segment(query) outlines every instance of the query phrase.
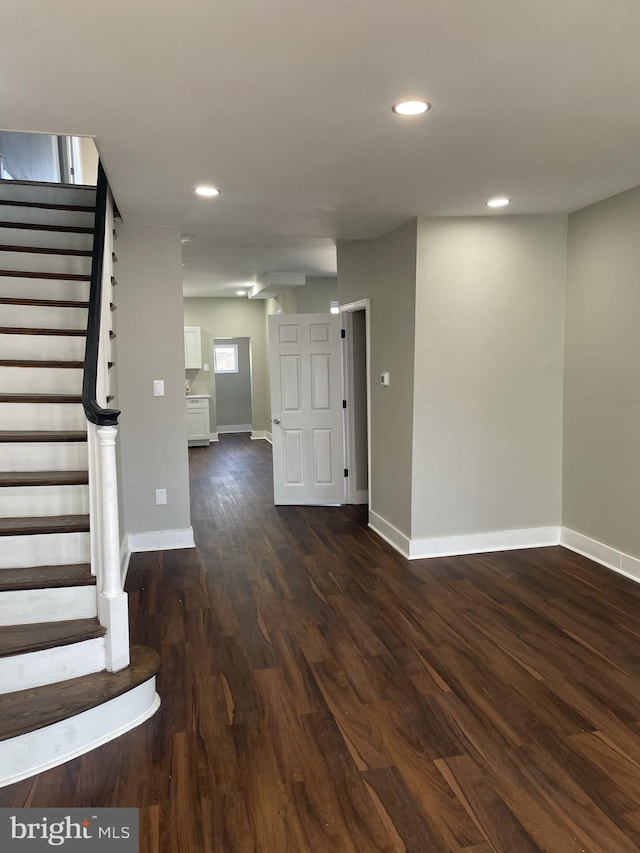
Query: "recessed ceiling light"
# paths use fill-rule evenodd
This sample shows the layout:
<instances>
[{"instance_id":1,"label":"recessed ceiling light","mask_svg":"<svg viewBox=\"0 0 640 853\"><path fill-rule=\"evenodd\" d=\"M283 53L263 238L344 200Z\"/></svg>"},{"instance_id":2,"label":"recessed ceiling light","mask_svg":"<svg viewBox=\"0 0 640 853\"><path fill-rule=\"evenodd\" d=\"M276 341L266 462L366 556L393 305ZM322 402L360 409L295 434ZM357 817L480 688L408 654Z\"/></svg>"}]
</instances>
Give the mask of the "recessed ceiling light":
<instances>
[{"instance_id":1,"label":"recessed ceiling light","mask_svg":"<svg viewBox=\"0 0 640 853\"><path fill-rule=\"evenodd\" d=\"M487 206L491 208L498 208L508 206L511 202L511 200L505 197L496 197L486 202Z\"/></svg>"},{"instance_id":2,"label":"recessed ceiling light","mask_svg":"<svg viewBox=\"0 0 640 853\"><path fill-rule=\"evenodd\" d=\"M421 100L408 100L395 104L392 108L392 110L395 114L403 116L414 116L426 113L431 107L431 103Z\"/></svg>"},{"instance_id":3,"label":"recessed ceiling light","mask_svg":"<svg viewBox=\"0 0 640 853\"><path fill-rule=\"evenodd\" d=\"M236 295L239 296L245 296L246 294L247 293L243 290L238 290L240 291L236 291Z\"/></svg>"},{"instance_id":4,"label":"recessed ceiling light","mask_svg":"<svg viewBox=\"0 0 640 853\"><path fill-rule=\"evenodd\" d=\"M196 194L207 197L214 197L220 195L220 190L212 186L202 185L195 188Z\"/></svg>"}]
</instances>

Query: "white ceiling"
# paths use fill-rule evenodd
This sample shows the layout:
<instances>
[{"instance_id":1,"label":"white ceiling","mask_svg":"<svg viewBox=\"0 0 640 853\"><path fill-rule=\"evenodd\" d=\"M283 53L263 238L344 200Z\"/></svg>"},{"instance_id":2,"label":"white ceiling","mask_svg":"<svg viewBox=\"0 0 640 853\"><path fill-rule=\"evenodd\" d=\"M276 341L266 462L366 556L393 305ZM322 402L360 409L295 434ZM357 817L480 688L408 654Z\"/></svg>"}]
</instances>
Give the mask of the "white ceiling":
<instances>
[{"instance_id":1,"label":"white ceiling","mask_svg":"<svg viewBox=\"0 0 640 853\"><path fill-rule=\"evenodd\" d=\"M0 128L95 135L121 212L132 221L178 226L196 239L185 251L185 292L230 295L243 282L275 270L335 275L335 240L376 237L416 215L488 215L485 200L502 193L513 199L510 214L569 211L640 184L640 2L636 0L226 0L115 0L102 4L60 0L3 0L0 16ZM390 113L391 104L407 96L427 98L434 106L423 118L401 119ZM221 197L209 200L194 196L194 185L205 182L221 187Z\"/></svg>"}]
</instances>

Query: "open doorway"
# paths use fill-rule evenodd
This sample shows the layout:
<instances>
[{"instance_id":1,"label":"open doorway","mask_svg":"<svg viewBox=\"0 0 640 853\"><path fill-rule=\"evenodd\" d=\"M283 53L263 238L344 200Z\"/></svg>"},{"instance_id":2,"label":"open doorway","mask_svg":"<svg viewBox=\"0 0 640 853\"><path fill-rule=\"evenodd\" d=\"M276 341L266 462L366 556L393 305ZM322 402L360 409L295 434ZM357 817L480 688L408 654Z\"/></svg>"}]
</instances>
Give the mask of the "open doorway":
<instances>
[{"instance_id":1,"label":"open doorway","mask_svg":"<svg viewBox=\"0 0 640 853\"><path fill-rule=\"evenodd\" d=\"M213 360L215 391L216 430L217 434L230 433L251 432L253 416L252 405L251 354L250 337L236 337L234 338L215 338L213 342Z\"/></svg>"},{"instance_id":2,"label":"open doorway","mask_svg":"<svg viewBox=\"0 0 640 853\"><path fill-rule=\"evenodd\" d=\"M369 355L370 351L369 336L369 299L342 306L345 334L343 367L346 404L345 413L345 450L346 466L349 475L346 481L346 502L353 504L367 504L370 499L369 477L370 463L370 418Z\"/></svg>"}]
</instances>

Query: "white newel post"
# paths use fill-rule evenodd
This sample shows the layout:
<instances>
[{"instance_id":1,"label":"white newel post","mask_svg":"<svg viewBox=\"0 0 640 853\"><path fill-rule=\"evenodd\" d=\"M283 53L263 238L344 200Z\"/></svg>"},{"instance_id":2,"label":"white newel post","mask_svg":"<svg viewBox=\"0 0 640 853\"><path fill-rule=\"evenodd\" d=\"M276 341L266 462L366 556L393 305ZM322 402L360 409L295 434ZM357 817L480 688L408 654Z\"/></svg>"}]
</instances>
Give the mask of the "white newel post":
<instances>
[{"instance_id":1,"label":"white newel post","mask_svg":"<svg viewBox=\"0 0 640 853\"><path fill-rule=\"evenodd\" d=\"M120 567L120 552L116 457L115 448L118 429L114 426L102 426L97 429L100 474L99 479L101 489L100 512L100 551L98 585L98 615L100 623L107 629L106 640L106 666L109 671L117 671L129 665L129 641L127 596L123 589Z\"/></svg>"}]
</instances>

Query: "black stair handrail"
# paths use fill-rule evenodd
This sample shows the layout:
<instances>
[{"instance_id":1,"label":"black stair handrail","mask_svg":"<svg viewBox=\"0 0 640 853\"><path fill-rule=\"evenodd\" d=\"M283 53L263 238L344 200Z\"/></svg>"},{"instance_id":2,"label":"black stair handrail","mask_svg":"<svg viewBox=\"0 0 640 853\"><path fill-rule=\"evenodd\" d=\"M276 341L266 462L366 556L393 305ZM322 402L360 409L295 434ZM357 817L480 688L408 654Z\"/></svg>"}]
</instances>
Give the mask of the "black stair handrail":
<instances>
[{"instance_id":1,"label":"black stair handrail","mask_svg":"<svg viewBox=\"0 0 640 853\"><path fill-rule=\"evenodd\" d=\"M96 392L101 319L103 260L104 253L108 186L106 174L100 161L98 168L96 194L94 228L94 238L92 256L90 291L87 324L87 331L83 378L82 401L86 417L88 421L99 426L117 425L120 410L104 408L97 403Z\"/></svg>"}]
</instances>

